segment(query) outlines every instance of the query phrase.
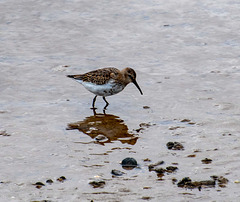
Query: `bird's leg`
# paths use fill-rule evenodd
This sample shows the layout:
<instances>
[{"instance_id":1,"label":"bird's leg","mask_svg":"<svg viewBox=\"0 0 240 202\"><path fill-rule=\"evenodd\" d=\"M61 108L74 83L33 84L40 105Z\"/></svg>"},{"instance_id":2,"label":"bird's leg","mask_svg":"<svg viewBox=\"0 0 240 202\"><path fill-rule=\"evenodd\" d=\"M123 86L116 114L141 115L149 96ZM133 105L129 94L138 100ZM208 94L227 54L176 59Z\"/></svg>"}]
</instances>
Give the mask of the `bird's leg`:
<instances>
[{"instance_id":1,"label":"bird's leg","mask_svg":"<svg viewBox=\"0 0 240 202\"><path fill-rule=\"evenodd\" d=\"M93 100L92 105L92 109L97 109L95 107L95 103L97 96L98 95L96 95Z\"/></svg>"},{"instance_id":2,"label":"bird's leg","mask_svg":"<svg viewBox=\"0 0 240 202\"><path fill-rule=\"evenodd\" d=\"M96 108L92 108L94 116L97 115L96 110Z\"/></svg>"},{"instance_id":3,"label":"bird's leg","mask_svg":"<svg viewBox=\"0 0 240 202\"><path fill-rule=\"evenodd\" d=\"M103 112L103 114L106 115L106 109L104 107Z\"/></svg>"},{"instance_id":4,"label":"bird's leg","mask_svg":"<svg viewBox=\"0 0 240 202\"><path fill-rule=\"evenodd\" d=\"M106 109L109 104L104 96L103 95L103 99L106 103L106 106L105 104L104 110L106 110Z\"/></svg>"}]
</instances>

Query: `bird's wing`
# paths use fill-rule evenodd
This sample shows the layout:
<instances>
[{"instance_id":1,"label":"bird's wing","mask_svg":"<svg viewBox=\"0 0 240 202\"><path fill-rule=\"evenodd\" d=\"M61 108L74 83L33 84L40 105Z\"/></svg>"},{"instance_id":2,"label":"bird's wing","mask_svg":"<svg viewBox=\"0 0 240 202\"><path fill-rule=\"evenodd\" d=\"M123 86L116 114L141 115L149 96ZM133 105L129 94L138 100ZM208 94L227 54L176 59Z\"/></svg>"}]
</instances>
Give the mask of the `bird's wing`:
<instances>
[{"instance_id":1,"label":"bird's wing","mask_svg":"<svg viewBox=\"0 0 240 202\"><path fill-rule=\"evenodd\" d=\"M90 82L94 83L98 85L101 85L107 83L112 77L112 72L116 77L118 73L119 75L119 70L115 68L104 68L96 70L80 75L68 75L68 77L78 80L82 80L84 82Z\"/></svg>"}]
</instances>

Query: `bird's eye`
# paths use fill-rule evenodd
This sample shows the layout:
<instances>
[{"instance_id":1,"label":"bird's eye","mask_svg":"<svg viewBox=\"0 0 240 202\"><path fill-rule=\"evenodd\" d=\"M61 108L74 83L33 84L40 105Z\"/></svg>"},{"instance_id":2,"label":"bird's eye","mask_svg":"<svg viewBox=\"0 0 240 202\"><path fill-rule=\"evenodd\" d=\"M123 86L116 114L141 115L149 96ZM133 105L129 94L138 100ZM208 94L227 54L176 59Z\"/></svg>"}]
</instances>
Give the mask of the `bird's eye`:
<instances>
[{"instance_id":1,"label":"bird's eye","mask_svg":"<svg viewBox=\"0 0 240 202\"><path fill-rule=\"evenodd\" d=\"M132 80L134 80L132 76L133 75L128 74L129 78Z\"/></svg>"}]
</instances>

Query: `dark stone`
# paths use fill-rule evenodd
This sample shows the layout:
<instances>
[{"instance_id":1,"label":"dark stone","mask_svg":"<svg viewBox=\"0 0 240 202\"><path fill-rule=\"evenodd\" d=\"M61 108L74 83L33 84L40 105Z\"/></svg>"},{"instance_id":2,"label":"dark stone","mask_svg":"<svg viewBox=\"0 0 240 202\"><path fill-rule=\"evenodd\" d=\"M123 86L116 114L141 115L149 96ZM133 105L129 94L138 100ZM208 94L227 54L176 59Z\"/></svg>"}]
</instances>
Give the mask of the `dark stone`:
<instances>
[{"instance_id":1,"label":"dark stone","mask_svg":"<svg viewBox=\"0 0 240 202\"><path fill-rule=\"evenodd\" d=\"M123 160L122 159L122 163L121 161L122 166L127 167L136 167L137 165L137 161L133 158L128 157Z\"/></svg>"}]
</instances>

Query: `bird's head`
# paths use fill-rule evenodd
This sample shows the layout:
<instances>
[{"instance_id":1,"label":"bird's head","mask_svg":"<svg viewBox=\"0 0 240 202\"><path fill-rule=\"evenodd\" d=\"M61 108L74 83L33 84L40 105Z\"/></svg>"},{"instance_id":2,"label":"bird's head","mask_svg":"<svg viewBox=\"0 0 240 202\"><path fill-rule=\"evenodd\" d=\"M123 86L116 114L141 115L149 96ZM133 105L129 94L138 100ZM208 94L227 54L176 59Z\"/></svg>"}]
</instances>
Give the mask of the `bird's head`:
<instances>
[{"instance_id":1,"label":"bird's head","mask_svg":"<svg viewBox=\"0 0 240 202\"><path fill-rule=\"evenodd\" d=\"M126 83L130 83L130 82L134 83L136 87L137 87L141 94L142 96L143 94L136 80L136 73L132 68L128 67L122 70L124 73L126 81Z\"/></svg>"}]
</instances>

